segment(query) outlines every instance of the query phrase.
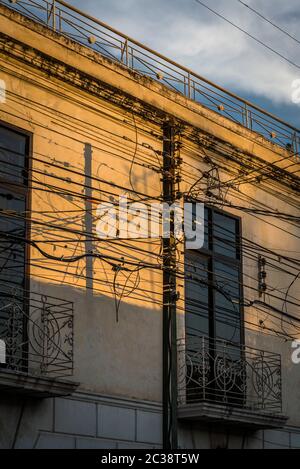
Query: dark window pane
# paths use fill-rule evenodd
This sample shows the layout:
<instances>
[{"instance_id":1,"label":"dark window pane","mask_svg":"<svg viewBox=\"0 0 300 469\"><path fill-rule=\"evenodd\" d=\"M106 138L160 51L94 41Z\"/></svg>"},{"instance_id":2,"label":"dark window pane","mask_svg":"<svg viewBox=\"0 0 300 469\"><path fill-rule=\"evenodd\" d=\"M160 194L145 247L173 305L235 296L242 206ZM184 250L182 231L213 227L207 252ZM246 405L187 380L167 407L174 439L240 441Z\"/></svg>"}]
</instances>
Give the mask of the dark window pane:
<instances>
[{"instance_id":1,"label":"dark window pane","mask_svg":"<svg viewBox=\"0 0 300 469\"><path fill-rule=\"evenodd\" d=\"M23 183L24 178L23 171L25 166L26 144L26 137L12 131L3 127L0 127L0 177L7 180L19 183Z\"/></svg>"},{"instance_id":2,"label":"dark window pane","mask_svg":"<svg viewBox=\"0 0 300 469\"><path fill-rule=\"evenodd\" d=\"M11 285L23 285L24 281L24 272L25 254L24 243L20 240L25 237L25 222L23 217L18 217L25 209L26 205L25 196L17 194L0 189L0 283L7 282ZM6 215L4 211L10 211L10 216Z\"/></svg>"},{"instance_id":3,"label":"dark window pane","mask_svg":"<svg viewBox=\"0 0 300 469\"><path fill-rule=\"evenodd\" d=\"M216 338L222 340L238 344L241 342L241 336L240 321L238 317L227 313L226 315L218 313L216 313L216 319L215 323L216 333Z\"/></svg>"},{"instance_id":4,"label":"dark window pane","mask_svg":"<svg viewBox=\"0 0 300 469\"><path fill-rule=\"evenodd\" d=\"M240 298L239 275L239 268L220 262L215 262L215 271L214 269L216 287L215 292L215 307L216 329L216 337L222 339L234 342L240 342L240 329L241 325L240 320Z\"/></svg>"},{"instance_id":5,"label":"dark window pane","mask_svg":"<svg viewBox=\"0 0 300 469\"><path fill-rule=\"evenodd\" d=\"M218 213L214 213L213 239L214 247L214 252L230 257L237 258L238 254L236 239L236 235L237 221L234 219L224 215Z\"/></svg>"},{"instance_id":6,"label":"dark window pane","mask_svg":"<svg viewBox=\"0 0 300 469\"><path fill-rule=\"evenodd\" d=\"M185 294L186 300L186 324L187 340L193 335L206 335L238 344L241 342L241 317L240 294L240 269L235 260L240 258L237 233L238 235L239 222L235 218L216 212L212 208L205 207L205 248L212 253L206 255L200 251L187 251L185 268L186 280ZM209 284L210 275L208 271L213 269L214 284ZM227 257L228 261L220 259L219 255Z\"/></svg>"},{"instance_id":7,"label":"dark window pane","mask_svg":"<svg viewBox=\"0 0 300 469\"><path fill-rule=\"evenodd\" d=\"M8 189L6 184L0 187L0 337L5 340L7 347L7 360L6 367L14 369L23 369L24 348L23 344L26 328L24 312L25 302L24 292L25 278L25 250L26 222L24 216L26 208L26 195L13 190ZM24 172L26 160L26 153L27 139L18 133L0 126L0 178L8 182L16 183L26 189L25 184Z\"/></svg>"},{"instance_id":8,"label":"dark window pane","mask_svg":"<svg viewBox=\"0 0 300 469\"><path fill-rule=\"evenodd\" d=\"M188 335L207 335L209 331L208 304L209 303L208 278L208 260L195 253L190 252L186 255L185 268L185 274L186 278L185 283L185 288L186 330Z\"/></svg>"},{"instance_id":9,"label":"dark window pane","mask_svg":"<svg viewBox=\"0 0 300 469\"><path fill-rule=\"evenodd\" d=\"M0 126L0 146L18 154L24 154L26 150L26 138L24 135L17 133L14 131Z\"/></svg>"}]
</instances>

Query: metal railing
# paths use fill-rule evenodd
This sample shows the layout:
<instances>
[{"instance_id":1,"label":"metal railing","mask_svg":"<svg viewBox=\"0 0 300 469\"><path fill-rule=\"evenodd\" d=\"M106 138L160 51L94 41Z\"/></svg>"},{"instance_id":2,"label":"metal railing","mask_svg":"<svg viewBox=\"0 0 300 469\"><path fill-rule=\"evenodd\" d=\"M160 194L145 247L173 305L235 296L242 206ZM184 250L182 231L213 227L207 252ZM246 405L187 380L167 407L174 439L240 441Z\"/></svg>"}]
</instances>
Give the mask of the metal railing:
<instances>
[{"instance_id":1,"label":"metal railing","mask_svg":"<svg viewBox=\"0 0 300 469\"><path fill-rule=\"evenodd\" d=\"M12 287L6 284L0 284L0 342L5 345L5 350L2 354L3 359L0 368L39 376L60 377L71 376L73 372L73 303L53 297L26 291L19 287Z\"/></svg>"},{"instance_id":2,"label":"metal railing","mask_svg":"<svg viewBox=\"0 0 300 469\"><path fill-rule=\"evenodd\" d=\"M258 350L244 346L236 345L220 340L213 340L206 337L189 337L178 341L178 402L179 406L200 402L208 402L257 411L272 413L280 413L282 409L281 370L281 358L279 354Z\"/></svg>"},{"instance_id":3,"label":"metal railing","mask_svg":"<svg viewBox=\"0 0 300 469\"><path fill-rule=\"evenodd\" d=\"M297 156L300 148L300 130L242 98L226 90L201 76L169 59L104 23L61 0L0 0L0 4L3 4L65 36L135 71L159 81L171 89L193 100L243 126L257 133L287 149L291 155Z\"/></svg>"}]
</instances>

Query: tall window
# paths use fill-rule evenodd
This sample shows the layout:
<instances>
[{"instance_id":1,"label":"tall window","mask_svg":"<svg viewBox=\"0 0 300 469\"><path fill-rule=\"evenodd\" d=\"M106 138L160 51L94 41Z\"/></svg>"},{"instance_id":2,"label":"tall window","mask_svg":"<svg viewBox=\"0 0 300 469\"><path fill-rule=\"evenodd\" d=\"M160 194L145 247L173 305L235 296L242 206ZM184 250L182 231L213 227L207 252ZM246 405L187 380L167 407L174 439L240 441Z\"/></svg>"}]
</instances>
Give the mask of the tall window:
<instances>
[{"instance_id":1,"label":"tall window","mask_svg":"<svg viewBox=\"0 0 300 469\"><path fill-rule=\"evenodd\" d=\"M240 220L220 211L205 207L205 242L202 249L195 251L185 251L185 270L186 332L187 340L192 337L207 336L213 339L221 339L239 344L243 342L242 325L242 312L241 303L242 293L240 235Z\"/></svg>"},{"instance_id":2,"label":"tall window","mask_svg":"<svg viewBox=\"0 0 300 469\"><path fill-rule=\"evenodd\" d=\"M4 338L8 345L8 364L14 360L15 364L22 359L23 352L21 345L24 341L24 335L26 330L25 323L26 314L24 314L26 281L26 257L27 247L24 241L27 235L26 216L26 211L28 207L28 169L29 137L23 133L0 123L0 338Z\"/></svg>"}]
</instances>

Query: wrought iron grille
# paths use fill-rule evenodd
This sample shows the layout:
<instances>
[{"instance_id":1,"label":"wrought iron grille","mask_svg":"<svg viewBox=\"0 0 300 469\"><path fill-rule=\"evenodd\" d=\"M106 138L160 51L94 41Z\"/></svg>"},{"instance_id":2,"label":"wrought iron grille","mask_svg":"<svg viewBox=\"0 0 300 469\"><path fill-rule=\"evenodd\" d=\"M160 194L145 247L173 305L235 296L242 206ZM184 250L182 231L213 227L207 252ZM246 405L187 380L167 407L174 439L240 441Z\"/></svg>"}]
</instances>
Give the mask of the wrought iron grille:
<instances>
[{"instance_id":1,"label":"wrought iron grille","mask_svg":"<svg viewBox=\"0 0 300 469\"><path fill-rule=\"evenodd\" d=\"M178 341L178 404L183 405L206 401L252 410L276 413L282 411L281 378L281 358L279 354L258 350L244 346L239 346L220 340L213 340L206 337L190 337Z\"/></svg>"},{"instance_id":2,"label":"wrought iron grille","mask_svg":"<svg viewBox=\"0 0 300 469\"><path fill-rule=\"evenodd\" d=\"M6 369L33 375L40 375L52 377L63 377L72 375L73 371L73 303L53 297L26 291L19 287L12 288L5 285L0 285L0 338L5 347L4 359L0 367Z\"/></svg>"},{"instance_id":3,"label":"wrought iron grille","mask_svg":"<svg viewBox=\"0 0 300 469\"><path fill-rule=\"evenodd\" d=\"M196 101L239 124L260 134L290 151L291 155L298 155L300 144L300 130L294 127L250 102L228 91L199 75L156 52L100 21L61 0L0 0L1 3L42 24L92 49L102 55L120 63L135 71L159 81L168 87Z\"/></svg>"}]
</instances>

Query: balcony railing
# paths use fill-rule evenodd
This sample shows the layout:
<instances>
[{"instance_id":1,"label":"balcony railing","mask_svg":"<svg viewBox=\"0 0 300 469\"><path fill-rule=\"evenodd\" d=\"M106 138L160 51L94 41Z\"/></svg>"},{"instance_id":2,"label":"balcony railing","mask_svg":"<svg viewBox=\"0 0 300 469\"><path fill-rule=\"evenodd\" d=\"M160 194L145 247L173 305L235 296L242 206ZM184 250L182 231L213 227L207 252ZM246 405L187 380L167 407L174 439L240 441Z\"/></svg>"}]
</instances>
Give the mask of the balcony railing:
<instances>
[{"instance_id":1,"label":"balcony railing","mask_svg":"<svg viewBox=\"0 0 300 469\"><path fill-rule=\"evenodd\" d=\"M187 339L178 341L178 363L179 367L178 380L178 402L179 406L204 402L227 405L234 408L271 413L280 413L282 409L281 380L281 358L278 354L255 349L244 346L239 346L219 340L212 340L206 337L187 337Z\"/></svg>"},{"instance_id":2,"label":"balcony railing","mask_svg":"<svg viewBox=\"0 0 300 469\"><path fill-rule=\"evenodd\" d=\"M300 145L300 130L287 123L256 105L226 90L212 82L156 52L100 21L61 0L0 0L0 4L3 4L69 38L92 49L102 55L118 62L142 75L148 76L162 83L171 89L191 99L245 127L260 134L266 138L289 150L291 155L298 156Z\"/></svg>"},{"instance_id":3,"label":"balcony railing","mask_svg":"<svg viewBox=\"0 0 300 469\"><path fill-rule=\"evenodd\" d=\"M32 376L40 376L50 378L60 378L73 375L73 303L53 297L26 291L18 287L13 288L1 283L0 288L0 319L1 361L0 369L25 373Z\"/></svg>"}]
</instances>

